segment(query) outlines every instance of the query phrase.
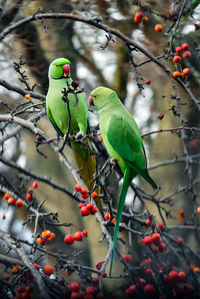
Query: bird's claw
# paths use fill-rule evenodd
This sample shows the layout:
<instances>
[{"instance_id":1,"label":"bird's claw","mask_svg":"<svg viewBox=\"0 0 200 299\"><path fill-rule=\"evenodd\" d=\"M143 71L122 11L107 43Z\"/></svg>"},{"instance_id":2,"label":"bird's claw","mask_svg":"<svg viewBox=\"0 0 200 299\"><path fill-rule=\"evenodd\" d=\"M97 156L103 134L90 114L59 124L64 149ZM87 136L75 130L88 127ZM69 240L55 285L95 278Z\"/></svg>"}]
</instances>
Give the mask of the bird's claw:
<instances>
[{"instance_id":1,"label":"bird's claw","mask_svg":"<svg viewBox=\"0 0 200 299\"><path fill-rule=\"evenodd\" d=\"M82 131L78 131L80 132L76 133L75 138L76 141L80 141L84 136L84 135Z\"/></svg>"}]
</instances>

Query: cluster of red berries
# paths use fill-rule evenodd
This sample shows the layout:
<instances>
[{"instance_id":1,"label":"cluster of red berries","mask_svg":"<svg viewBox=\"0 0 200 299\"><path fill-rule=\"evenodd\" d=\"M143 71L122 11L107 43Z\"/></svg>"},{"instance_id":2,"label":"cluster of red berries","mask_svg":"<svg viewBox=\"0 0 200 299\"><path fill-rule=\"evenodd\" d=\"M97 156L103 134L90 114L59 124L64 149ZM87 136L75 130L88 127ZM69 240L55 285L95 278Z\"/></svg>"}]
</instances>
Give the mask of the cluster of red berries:
<instances>
[{"instance_id":1,"label":"cluster of red berries","mask_svg":"<svg viewBox=\"0 0 200 299\"><path fill-rule=\"evenodd\" d=\"M188 52L189 46L187 43L183 43L182 46L176 47L175 51L176 53L176 54L173 58L173 62L176 64L179 64L181 61L182 60L180 55L177 55L180 54L181 52L185 52L183 54L183 58L186 59L187 59L191 56L191 52L189 50ZM178 78L182 76L183 77L187 77L190 71L190 69L188 68L186 68L182 70L182 73L178 71L176 71L173 73L173 77L176 78Z\"/></svg>"},{"instance_id":2,"label":"cluster of red berries","mask_svg":"<svg viewBox=\"0 0 200 299\"><path fill-rule=\"evenodd\" d=\"M33 196L33 189L37 189L38 185L38 182L36 181L34 181L32 185L32 188L28 188L26 195L26 199L29 201L30 200L32 200Z\"/></svg>"},{"instance_id":3,"label":"cluster of red berries","mask_svg":"<svg viewBox=\"0 0 200 299\"><path fill-rule=\"evenodd\" d=\"M75 240L76 241L82 241L84 237L87 237L88 233L87 229L85 229L81 232L79 231L75 233L73 234L75 235L70 234L66 234L64 240L65 243L69 244L73 244Z\"/></svg>"},{"instance_id":4,"label":"cluster of red berries","mask_svg":"<svg viewBox=\"0 0 200 299\"><path fill-rule=\"evenodd\" d=\"M103 294L99 293L98 292L97 288L93 286L88 286L84 292L80 292L81 288L80 284L76 282L72 282L69 286L69 288L72 292L70 299L88 299L96 297L94 298L98 299L102 299L104 298Z\"/></svg>"},{"instance_id":5,"label":"cluster of red berries","mask_svg":"<svg viewBox=\"0 0 200 299\"><path fill-rule=\"evenodd\" d=\"M161 237L159 233L154 233L150 236L146 236L141 240L145 245L150 246L151 246L154 251L159 252L165 252L167 249L167 247L165 243L163 243Z\"/></svg>"},{"instance_id":6,"label":"cluster of red berries","mask_svg":"<svg viewBox=\"0 0 200 299\"><path fill-rule=\"evenodd\" d=\"M36 242L41 245L47 244L46 243L47 241L51 241L50 242L54 241L54 240L56 236L56 235L49 230L44 230L41 235L41 236L36 239Z\"/></svg>"},{"instance_id":7,"label":"cluster of red berries","mask_svg":"<svg viewBox=\"0 0 200 299\"><path fill-rule=\"evenodd\" d=\"M179 272L173 270L169 272L167 276L165 276L164 283L170 285L170 286L173 290L173 294L174 298L178 297L192 294L194 291L195 290L193 286L188 284L184 283L186 275L185 274L183 271Z\"/></svg>"},{"instance_id":8,"label":"cluster of red berries","mask_svg":"<svg viewBox=\"0 0 200 299\"><path fill-rule=\"evenodd\" d=\"M81 214L81 216L89 216L90 214L94 215L97 211L97 208L91 203L85 203L81 202L79 205L80 210Z\"/></svg>"},{"instance_id":9,"label":"cluster of red berries","mask_svg":"<svg viewBox=\"0 0 200 299\"><path fill-rule=\"evenodd\" d=\"M8 205L14 205L19 208L20 206L21 208L24 204L24 201L21 199L20 198L16 200L14 197L9 197L11 196L7 193L5 193L3 197L4 200L7 200ZM4 216L3 219L5 219Z\"/></svg>"},{"instance_id":10,"label":"cluster of red berries","mask_svg":"<svg viewBox=\"0 0 200 299\"><path fill-rule=\"evenodd\" d=\"M130 296L131 296L136 293L137 289L137 287L139 288L140 286L145 285L144 287L144 291L146 294L150 294L155 292L155 286L151 284L146 284L146 281L142 278L140 278L140 281L135 284L137 285L132 285L127 289L125 291L125 295L129 297Z\"/></svg>"},{"instance_id":11,"label":"cluster of red berries","mask_svg":"<svg viewBox=\"0 0 200 299\"><path fill-rule=\"evenodd\" d=\"M142 23L140 22L147 23L148 23L149 20L148 17L144 16L142 12L140 11L138 11L135 15L134 19L134 23L137 24Z\"/></svg>"}]
</instances>

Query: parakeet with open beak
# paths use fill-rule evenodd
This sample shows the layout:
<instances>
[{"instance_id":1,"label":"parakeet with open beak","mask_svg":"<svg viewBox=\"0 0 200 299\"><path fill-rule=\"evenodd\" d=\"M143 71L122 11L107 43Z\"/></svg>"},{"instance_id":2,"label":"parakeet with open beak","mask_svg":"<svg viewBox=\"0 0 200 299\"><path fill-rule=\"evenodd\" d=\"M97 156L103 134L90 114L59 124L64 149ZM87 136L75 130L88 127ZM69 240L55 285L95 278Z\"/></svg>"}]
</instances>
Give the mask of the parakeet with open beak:
<instances>
[{"instance_id":1,"label":"parakeet with open beak","mask_svg":"<svg viewBox=\"0 0 200 299\"><path fill-rule=\"evenodd\" d=\"M116 217L116 223L113 240L113 248L111 261L110 274L111 274L115 249L116 245L118 232L126 196L128 189L134 177L140 174L155 190L157 186L150 176L147 169L147 161L142 139L141 136L140 131L134 119L124 106L118 97L115 91L105 87L98 87L91 92L89 103L94 105L98 111L100 131L102 135L104 144L110 157L116 159L124 175L123 183L120 192Z\"/></svg>"}]
</instances>

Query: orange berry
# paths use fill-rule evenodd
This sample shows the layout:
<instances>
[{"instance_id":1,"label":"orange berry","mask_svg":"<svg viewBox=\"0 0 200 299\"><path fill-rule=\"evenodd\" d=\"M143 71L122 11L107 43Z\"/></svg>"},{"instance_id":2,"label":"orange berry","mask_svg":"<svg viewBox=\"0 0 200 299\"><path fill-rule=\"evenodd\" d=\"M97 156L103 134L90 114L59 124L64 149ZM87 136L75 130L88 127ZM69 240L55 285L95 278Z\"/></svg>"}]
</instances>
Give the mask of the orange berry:
<instances>
[{"instance_id":1,"label":"orange berry","mask_svg":"<svg viewBox=\"0 0 200 299\"><path fill-rule=\"evenodd\" d=\"M15 274L19 272L19 266L18 268L16 264L15 267L14 265L11 271L12 274Z\"/></svg>"},{"instance_id":2,"label":"orange berry","mask_svg":"<svg viewBox=\"0 0 200 299\"><path fill-rule=\"evenodd\" d=\"M49 264L47 266L46 264L43 268L43 272L44 274L49 276L54 273L55 270L53 266Z\"/></svg>"},{"instance_id":3,"label":"orange berry","mask_svg":"<svg viewBox=\"0 0 200 299\"><path fill-rule=\"evenodd\" d=\"M86 237L88 234L88 230L86 229L84 229L82 233L84 234L82 235Z\"/></svg>"},{"instance_id":4,"label":"orange berry","mask_svg":"<svg viewBox=\"0 0 200 299\"><path fill-rule=\"evenodd\" d=\"M184 70L183 68L183 75L186 76L189 74L190 70L189 68L185 68Z\"/></svg>"},{"instance_id":5,"label":"orange berry","mask_svg":"<svg viewBox=\"0 0 200 299\"><path fill-rule=\"evenodd\" d=\"M100 136L100 140L103 141L103 137L101 133Z\"/></svg>"},{"instance_id":6,"label":"orange berry","mask_svg":"<svg viewBox=\"0 0 200 299\"><path fill-rule=\"evenodd\" d=\"M98 194L95 190L93 193L92 191L91 197L94 198L98 197Z\"/></svg>"},{"instance_id":7,"label":"orange berry","mask_svg":"<svg viewBox=\"0 0 200 299\"><path fill-rule=\"evenodd\" d=\"M47 238L51 236L51 231L49 230L44 230L42 233L42 237L45 238Z\"/></svg>"},{"instance_id":8,"label":"orange berry","mask_svg":"<svg viewBox=\"0 0 200 299\"><path fill-rule=\"evenodd\" d=\"M24 205L24 201L22 199L18 199L16 202L16 206L18 207L22 207Z\"/></svg>"},{"instance_id":9,"label":"orange berry","mask_svg":"<svg viewBox=\"0 0 200 299\"><path fill-rule=\"evenodd\" d=\"M3 277L4 280L8 280L10 277L11 276L7 273L5 273L4 272Z\"/></svg>"},{"instance_id":10,"label":"orange berry","mask_svg":"<svg viewBox=\"0 0 200 299\"><path fill-rule=\"evenodd\" d=\"M178 277L180 281L181 279L181 281L185 279L185 273L181 271L181 272L178 273Z\"/></svg>"},{"instance_id":11,"label":"orange berry","mask_svg":"<svg viewBox=\"0 0 200 299\"><path fill-rule=\"evenodd\" d=\"M174 56L173 61L175 63L180 63L181 61L181 57L179 55L175 55L177 56Z\"/></svg>"},{"instance_id":12,"label":"orange berry","mask_svg":"<svg viewBox=\"0 0 200 299\"><path fill-rule=\"evenodd\" d=\"M197 213L200 214L200 206L198 207L197 208Z\"/></svg>"},{"instance_id":13,"label":"orange berry","mask_svg":"<svg viewBox=\"0 0 200 299\"><path fill-rule=\"evenodd\" d=\"M148 227L151 223L151 221L148 217L145 221L145 226Z\"/></svg>"},{"instance_id":14,"label":"orange berry","mask_svg":"<svg viewBox=\"0 0 200 299\"><path fill-rule=\"evenodd\" d=\"M36 242L41 245L44 245L45 244L47 240L40 237L36 239Z\"/></svg>"},{"instance_id":15,"label":"orange berry","mask_svg":"<svg viewBox=\"0 0 200 299\"><path fill-rule=\"evenodd\" d=\"M79 232L76 232L73 236L76 241L82 241L83 237L83 233Z\"/></svg>"},{"instance_id":16,"label":"orange berry","mask_svg":"<svg viewBox=\"0 0 200 299\"><path fill-rule=\"evenodd\" d=\"M15 199L12 197L8 199L8 204L10 205L14 205L15 203Z\"/></svg>"},{"instance_id":17,"label":"orange berry","mask_svg":"<svg viewBox=\"0 0 200 299\"><path fill-rule=\"evenodd\" d=\"M115 224L116 224L116 218L114 218L110 221Z\"/></svg>"},{"instance_id":18,"label":"orange berry","mask_svg":"<svg viewBox=\"0 0 200 299\"><path fill-rule=\"evenodd\" d=\"M24 98L25 97L28 101L30 99L31 95L29 94L25 94Z\"/></svg>"},{"instance_id":19,"label":"orange berry","mask_svg":"<svg viewBox=\"0 0 200 299\"><path fill-rule=\"evenodd\" d=\"M157 244L161 242L161 237L159 233L153 233L151 237L152 237L152 240L154 244Z\"/></svg>"},{"instance_id":20,"label":"orange berry","mask_svg":"<svg viewBox=\"0 0 200 299\"><path fill-rule=\"evenodd\" d=\"M183 58L186 59L190 57L191 57L191 52L190 51L186 51L183 55Z\"/></svg>"},{"instance_id":21,"label":"orange berry","mask_svg":"<svg viewBox=\"0 0 200 299\"><path fill-rule=\"evenodd\" d=\"M55 239L56 235L54 233L50 233L52 234L46 239L49 241L53 241Z\"/></svg>"},{"instance_id":22,"label":"orange berry","mask_svg":"<svg viewBox=\"0 0 200 299\"><path fill-rule=\"evenodd\" d=\"M163 30L163 25L161 24L156 24L155 27L155 31L158 32L162 32Z\"/></svg>"},{"instance_id":23,"label":"orange berry","mask_svg":"<svg viewBox=\"0 0 200 299\"><path fill-rule=\"evenodd\" d=\"M3 199L8 200L10 197L8 193L5 193L3 197Z\"/></svg>"},{"instance_id":24,"label":"orange berry","mask_svg":"<svg viewBox=\"0 0 200 299\"><path fill-rule=\"evenodd\" d=\"M145 23L148 23L149 22L149 18L145 16L144 16L142 20L144 24Z\"/></svg>"},{"instance_id":25,"label":"orange berry","mask_svg":"<svg viewBox=\"0 0 200 299\"><path fill-rule=\"evenodd\" d=\"M77 184L75 187L75 190L78 192L82 192L82 188L81 185Z\"/></svg>"},{"instance_id":26,"label":"orange berry","mask_svg":"<svg viewBox=\"0 0 200 299\"><path fill-rule=\"evenodd\" d=\"M175 71L173 74L174 79L175 78L179 78L181 75L182 74L178 71Z\"/></svg>"},{"instance_id":27,"label":"orange berry","mask_svg":"<svg viewBox=\"0 0 200 299\"><path fill-rule=\"evenodd\" d=\"M139 23L141 22L143 17L143 13L139 11L139 12L136 13L134 19L134 23L138 24Z\"/></svg>"}]
</instances>

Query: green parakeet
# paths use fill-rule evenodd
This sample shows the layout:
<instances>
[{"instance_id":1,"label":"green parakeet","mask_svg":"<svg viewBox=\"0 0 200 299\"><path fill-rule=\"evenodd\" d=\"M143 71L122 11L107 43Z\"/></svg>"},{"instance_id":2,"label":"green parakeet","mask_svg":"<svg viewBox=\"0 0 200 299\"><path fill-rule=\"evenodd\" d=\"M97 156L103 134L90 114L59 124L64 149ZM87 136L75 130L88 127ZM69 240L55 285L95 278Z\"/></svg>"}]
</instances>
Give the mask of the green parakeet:
<instances>
[{"instance_id":1,"label":"green parakeet","mask_svg":"<svg viewBox=\"0 0 200 299\"><path fill-rule=\"evenodd\" d=\"M68 131L69 123L69 112L71 117L70 126L70 134L74 134L78 132L84 135L87 133L89 127L88 124L88 110L86 102L84 97L82 93L77 93L78 100L78 104L74 93L68 93L69 106L69 110L68 112L67 104L62 100L63 95L62 91L65 87L67 91L69 86L73 83L70 74L70 66L71 62L67 59L63 58L58 58L51 63L49 67L49 87L48 92L46 98L46 107L47 115L52 124L59 135L63 136ZM81 177L88 188L91 191L93 187L93 176L96 170L96 162L94 158L90 153L89 147L89 140L87 140L88 144L88 147L85 146L75 141L71 141L71 146L73 150L77 164L80 170ZM102 210L100 199L96 199L96 203L101 213L103 213Z\"/></svg>"},{"instance_id":2,"label":"green parakeet","mask_svg":"<svg viewBox=\"0 0 200 299\"><path fill-rule=\"evenodd\" d=\"M111 261L110 274L111 274L114 255L118 233L126 195L133 178L137 175L142 176L155 190L157 186L148 173L147 166L147 161L140 131L135 121L130 113L126 109L114 91L104 87L98 87L91 92L89 103L94 105L98 111L100 131L102 135L104 144L108 153L112 158L116 159L124 175L123 183L120 192L116 217L116 224L114 232L112 257Z\"/></svg>"}]
</instances>

